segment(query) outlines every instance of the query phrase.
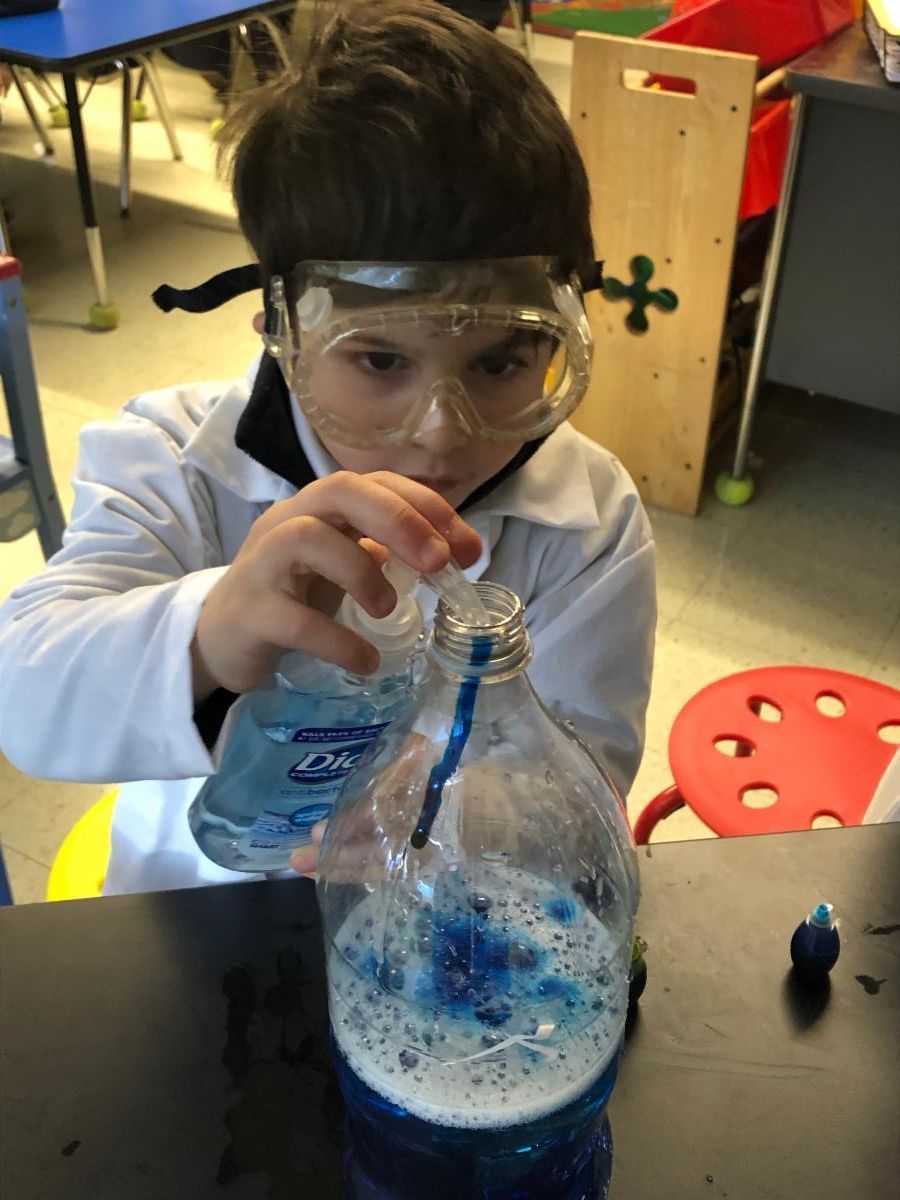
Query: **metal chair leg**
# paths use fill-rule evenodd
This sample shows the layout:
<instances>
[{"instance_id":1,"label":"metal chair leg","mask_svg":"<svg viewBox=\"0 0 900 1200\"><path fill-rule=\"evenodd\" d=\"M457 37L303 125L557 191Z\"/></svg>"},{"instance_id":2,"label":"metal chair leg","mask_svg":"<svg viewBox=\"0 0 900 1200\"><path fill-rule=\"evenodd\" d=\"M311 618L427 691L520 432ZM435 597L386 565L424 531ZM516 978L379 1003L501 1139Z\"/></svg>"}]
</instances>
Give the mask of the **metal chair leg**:
<instances>
[{"instance_id":1,"label":"metal chair leg","mask_svg":"<svg viewBox=\"0 0 900 1200\"><path fill-rule=\"evenodd\" d=\"M732 474L735 480L742 480L746 474L754 415L768 352L777 290L780 280L784 245L789 225L806 108L806 96L798 94L794 103L793 123L779 201L763 277L756 327L746 382Z\"/></svg>"},{"instance_id":2,"label":"metal chair leg","mask_svg":"<svg viewBox=\"0 0 900 1200\"><path fill-rule=\"evenodd\" d=\"M514 29L518 37L520 44L524 46L525 42L524 25L523 25L521 5L520 0L509 0L508 9L512 18Z\"/></svg>"},{"instance_id":3,"label":"metal chair leg","mask_svg":"<svg viewBox=\"0 0 900 1200\"><path fill-rule=\"evenodd\" d=\"M252 16L251 20L265 29L275 48L282 65L285 70L291 69L292 63L283 32L274 20L266 14L259 13Z\"/></svg>"},{"instance_id":4,"label":"metal chair leg","mask_svg":"<svg viewBox=\"0 0 900 1200\"><path fill-rule=\"evenodd\" d=\"M126 218L129 214L131 195L131 119L132 87L131 72L127 61L117 60L116 65L120 72L122 83L122 121L120 155L120 215Z\"/></svg>"},{"instance_id":5,"label":"metal chair leg","mask_svg":"<svg viewBox=\"0 0 900 1200\"><path fill-rule=\"evenodd\" d=\"M143 75L150 87L160 120L165 130L169 143L174 161L182 161L183 156L177 136L175 126L160 77L155 65L149 55L137 55L137 60L143 69Z\"/></svg>"},{"instance_id":6,"label":"metal chair leg","mask_svg":"<svg viewBox=\"0 0 900 1200\"><path fill-rule=\"evenodd\" d=\"M48 109L62 103L61 99L54 91L44 76L35 70L27 69L25 72L28 80L39 94L43 103L47 105Z\"/></svg>"},{"instance_id":7,"label":"metal chair leg","mask_svg":"<svg viewBox=\"0 0 900 1200\"><path fill-rule=\"evenodd\" d=\"M35 131L42 145L46 157L52 157L55 152L47 130L40 118L27 90L26 84L19 66L10 66L11 73L18 92Z\"/></svg>"},{"instance_id":8,"label":"metal chair leg","mask_svg":"<svg viewBox=\"0 0 900 1200\"><path fill-rule=\"evenodd\" d=\"M248 56L253 66L257 84L261 86L266 82L266 74L264 65L254 46L251 32L248 22L243 21L236 28L236 37L241 50Z\"/></svg>"},{"instance_id":9,"label":"metal chair leg","mask_svg":"<svg viewBox=\"0 0 900 1200\"><path fill-rule=\"evenodd\" d=\"M33 499L33 518L29 527L33 529L35 517L43 553L47 559L60 549L65 522L52 474L34 372L18 265L14 261L15 274L0 279L0 371L11 433L14 458Z\"/></svg>"},{"instance_id":10,"label":"metal chair leg","mask_svg":"<svg viewBox=\"0 0 900 1200\"><path fill-rule=\"evenodd\" d=\"M524 37L525 53L530 63L533 59L534 45L534 39L532 21L532 17L531 0L521 0L522 18Z\"/></svg>"},{"instance_id":11,"label":"metal chair leg","mask_svg":"<svg viewBox=\"0 0 900 1200\"><path fill-rule=\"evenodd\" d=\"M53 83L52 79L47 75L34 71L35 78L40 80L41 84L41 92L42 98L47 97L47 101L50 107L57 106L65 107L65 98L63 93L62 96Z\"/></svg>"}]
</instances>

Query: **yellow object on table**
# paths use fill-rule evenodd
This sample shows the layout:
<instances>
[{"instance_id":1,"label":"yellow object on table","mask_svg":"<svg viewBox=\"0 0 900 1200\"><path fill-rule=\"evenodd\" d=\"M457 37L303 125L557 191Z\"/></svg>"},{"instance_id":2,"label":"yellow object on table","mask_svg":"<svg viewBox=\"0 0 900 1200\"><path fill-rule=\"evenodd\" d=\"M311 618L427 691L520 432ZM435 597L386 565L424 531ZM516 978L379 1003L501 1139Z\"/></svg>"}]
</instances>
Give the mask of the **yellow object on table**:
<instances>
[{"instance_id":1,"label":"yellow object on table","mask_svg":"<svg viewBox=\"0 0 900 1200\"><path fill-rule=\"evenodd\" d=\"M864 19L865 29L874 47L887 80L892 83L900 83L900 0L866 0Z\"/></svg>"},{"instance_id":2,"label":"yellow object on table","mask_svg":"<svg viewBox=\"0 0 900 1200\"><path fill-rule=\"evenodd\" d=\"M64 840L54 860L49 877L46 897L48 901L66 900L95 897L101 895L106 874L110 851L110 834L113 809L119 790L113 787L77 821Z\"/></svg>"}]
</instances>

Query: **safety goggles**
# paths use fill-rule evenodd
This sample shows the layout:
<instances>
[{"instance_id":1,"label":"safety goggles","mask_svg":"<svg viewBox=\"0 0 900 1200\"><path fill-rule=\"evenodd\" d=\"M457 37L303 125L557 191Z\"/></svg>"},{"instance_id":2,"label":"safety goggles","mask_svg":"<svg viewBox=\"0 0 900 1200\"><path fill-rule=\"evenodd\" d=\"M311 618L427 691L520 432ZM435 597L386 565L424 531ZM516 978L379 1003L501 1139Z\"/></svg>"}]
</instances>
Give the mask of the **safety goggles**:
<instances>
[{"instance_id":1,"label":"safety goggles","mask_svg":"<svg viewBox=\"0 0 900 1200\"><path fill-rule=\"evenodd\" d=\"M269 286L264 339L268 351L280 362L288 385L314 428L344 445L366 447L410 442L440 422L452 421L468 435L494 439L530 440L550 432L572 412L587 389L593 340L584 311L581 284L575 275L564 276L555 260L537 257L444 263L301 262L286 279L275 275Z\"/></svg>"}]
</instances>

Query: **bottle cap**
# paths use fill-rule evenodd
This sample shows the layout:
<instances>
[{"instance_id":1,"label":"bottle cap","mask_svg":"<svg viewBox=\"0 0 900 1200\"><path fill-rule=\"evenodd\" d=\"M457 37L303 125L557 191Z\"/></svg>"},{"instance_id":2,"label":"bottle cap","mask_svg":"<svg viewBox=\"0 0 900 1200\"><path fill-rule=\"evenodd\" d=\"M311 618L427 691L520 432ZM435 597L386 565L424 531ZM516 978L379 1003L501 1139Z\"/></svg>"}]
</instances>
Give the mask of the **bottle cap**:
<instances>
[{"instance_id":1,"label":"bottle cap","mask_svg":"<svg viewBox=\"0 0 900 1200\"><path fill-rule=\"evenodd\" d=\"M833 915L833 906L829 903L820 903L811 912L809 918L809 922L813 925L820 928L829 929L833 928L835 924L835 919Z\"/></svg>"},{"instance_id":2,"label":"bottle cap","mask_svg":"<svg viewBox=\"0 0 900 1200\"><path fill-rule=\"evenodd\" d=\"M419 605L411 594L418 581L416 573L393 557L383 568L383 572L397 593L398 598L394 609L384 618L374 618L348 595L345 596L336 618L348 628L359 634L376 647L382 658L382 667L396 665L397 659L405 659L415 647L422 633L423 623Z\"/></svg>"}]
</instances>

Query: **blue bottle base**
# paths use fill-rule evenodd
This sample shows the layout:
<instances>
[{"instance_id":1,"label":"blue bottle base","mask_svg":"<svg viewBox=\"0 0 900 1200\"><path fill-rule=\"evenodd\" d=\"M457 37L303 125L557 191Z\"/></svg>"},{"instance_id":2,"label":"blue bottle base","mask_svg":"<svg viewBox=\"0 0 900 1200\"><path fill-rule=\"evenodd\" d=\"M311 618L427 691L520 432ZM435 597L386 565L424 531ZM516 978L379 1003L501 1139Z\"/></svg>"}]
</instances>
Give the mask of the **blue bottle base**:
<instances>
[{"instance_id":1,"label":"blue bottle base","mask_svg":"<svg viewBox=\"0 0 900 1200\"><path fill-rule=\"evenodd\" d=\"M507 1188L488 1185L473 1192L465 1190L453 1165L435 1161L433 1177L422 1179L420 1185L409 1179L402 1186L402 1190L388 1191L367 1176L354 1154L352 1136L347 1132L343 1163L344 1200L446 1200L526 1200L608 1200L613 1162L613 1139L608 1115L604 1113L585 1156L582 1166L560 1189L536 1179L533 1186L514 1184Z\"/></svg>"},{"instance_id":2,"label":"blue bottle base","mask_svg":"<svg viewBox=\"0 0 900 1200\"><path fill-rule=\"evenodd\" d=\"M446 1128L421 1119L374 1092L358 1077L340 1051L333 1046L333 1058L348 1114L344 1158L344 1200L607 1200L612 1171L613 1155L612 1133L605 1107L619 1066L617 1058L584 1095L563 1108L525 1124L494 1129Z\"/></svg>"}]
</instances>

